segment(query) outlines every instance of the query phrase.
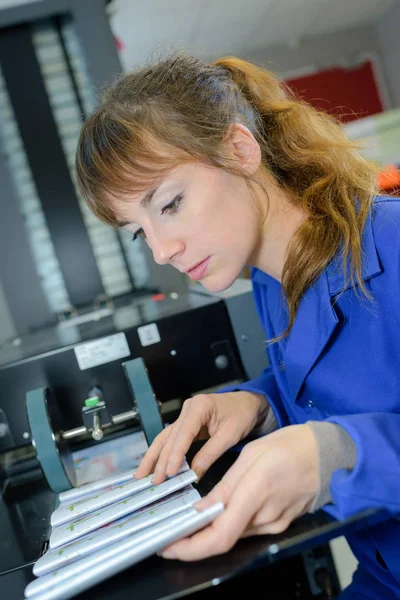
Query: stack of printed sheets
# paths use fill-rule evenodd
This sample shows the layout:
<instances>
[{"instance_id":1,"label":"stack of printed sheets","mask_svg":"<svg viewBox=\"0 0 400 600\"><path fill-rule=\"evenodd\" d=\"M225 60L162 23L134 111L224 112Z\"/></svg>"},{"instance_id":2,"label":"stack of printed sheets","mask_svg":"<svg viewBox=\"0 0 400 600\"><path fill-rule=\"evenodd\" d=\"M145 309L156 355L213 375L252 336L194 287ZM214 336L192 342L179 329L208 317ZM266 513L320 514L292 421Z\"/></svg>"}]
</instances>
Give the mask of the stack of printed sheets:
<instances>
[{"instance_id":1,"label":"stack of printed sheets","mask_svg":"<svg viewBox=\"0 0 400 600\"><path fill-rule=\"evenodd\" d=\"M190 534L207 524L223 510L222 504L217 504L209 509L199 512L193 506L201 497L192 485L196 480L196 475L184 461L179 473L154 487L151 475L139 480L134 479L133 470L117 472L100 480L91 482L59 494L59 503L51 517L52 528L48 551L34 564L33 573L37 578L25 588L25 597L31 600L58 600L70 598L120 571L161 550L175 540Z\"/></svg>"}]
</instances>

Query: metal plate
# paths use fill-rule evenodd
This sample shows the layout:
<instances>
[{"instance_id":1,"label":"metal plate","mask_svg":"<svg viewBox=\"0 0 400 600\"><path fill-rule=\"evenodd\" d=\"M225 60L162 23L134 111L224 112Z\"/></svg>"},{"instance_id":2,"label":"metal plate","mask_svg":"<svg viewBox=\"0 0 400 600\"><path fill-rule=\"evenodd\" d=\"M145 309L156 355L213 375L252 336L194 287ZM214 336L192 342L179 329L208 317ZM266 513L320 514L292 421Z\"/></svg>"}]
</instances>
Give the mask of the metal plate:
<instances>
[{"instance_id":1,"label":"metal plate","mask_svg":"<svg viewBox=\"0 0 400 600\"><path fill-rule=\"evenodd\" d=\"M134 397L141 425L147 441L150 446L154 439L163 430L163 423L159 408L150 382L145 364L142 358L137 358L123 363L123 367L128 380L130 389Z\"/></svg>"},{"instance_id":2,"label":"metal plate","mask_svg":"<svg viewBox=\"0 0 400 600\"><path fill-rule=\"evenodd\" d=\"M50 401L50 390L47 388L37 388L39 389L28 391L26 399L26 407L31 435L32 443L44 474L51 489L56 493L68 490L76 486L76 478L72 455L67 444L64 441L57 444L52 424L58 420L52 418L57 411L57 407L55 403Z\"/></svg>"}]
</instances>

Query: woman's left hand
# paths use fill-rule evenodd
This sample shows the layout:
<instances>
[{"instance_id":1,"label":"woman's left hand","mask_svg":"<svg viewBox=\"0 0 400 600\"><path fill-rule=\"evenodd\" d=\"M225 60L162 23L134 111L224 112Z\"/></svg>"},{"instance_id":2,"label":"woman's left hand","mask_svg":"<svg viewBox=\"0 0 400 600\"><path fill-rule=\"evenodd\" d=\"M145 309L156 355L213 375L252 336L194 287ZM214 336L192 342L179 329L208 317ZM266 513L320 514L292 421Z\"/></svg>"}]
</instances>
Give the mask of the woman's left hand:
<instances>
[{"instance_id":1,"label":"woman's left hand","mask_svg":"<svg viewBox=\"0 0 400 600\"><path fill-rule=\"evenodd\" d=\"M319 460L316 439L310 426L305 424L288 426L247 444L236 461L210 493L194 506L201 510L221 500L225 506L225 511L207 527L188 538L182 539L165 549L161 554L165 558L175 558L186 561L199 560L210 556L224 553L231 549L240 537L262 534L275 534L284 531L294 519L309 511L319 491Z\"/></svg>"}]
</instances>

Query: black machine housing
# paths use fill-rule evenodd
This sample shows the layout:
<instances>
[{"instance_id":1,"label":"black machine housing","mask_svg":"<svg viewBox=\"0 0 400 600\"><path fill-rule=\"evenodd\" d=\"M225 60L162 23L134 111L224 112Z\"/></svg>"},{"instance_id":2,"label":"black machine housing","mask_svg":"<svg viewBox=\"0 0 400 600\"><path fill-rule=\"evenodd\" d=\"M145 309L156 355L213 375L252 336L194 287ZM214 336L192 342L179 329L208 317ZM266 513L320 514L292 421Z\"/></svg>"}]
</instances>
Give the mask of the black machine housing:
<instances>
[{"instance_id":1,"label":"black machine housing","mask_svg":"<svg viewBox=\"0 0 400 600\"><path fill-rule=\"evenodd\" d=\"M259 350L258 364L266 361L262 340L263 336L252 301L251 292L248 288L224 299L195 291L167 296L155 301L150 297L128 301L98 321L91 321L77 325L67 322L54 328L36 332L25 338L4 345L0 350L0 453L30 444L29 429L25 407L27 391L48 386L57 403L61 419L56 425L58 429L67 430L82 426L82 407L91 390L100 389L110 415L115 415L132 409L133 399L121 366L124 359L143 357L156 398L162 405L171 400L183 400L205 389L216 388L233 381L241 381L251 376L247 371L242 360L240 345L256 337ZM130 352L129 356L87 368L81 369L74 349L94 340L106 340L117 333L125 336ZM138 334L138 329L148 324L155 324L160 340L144 346ZM242 323L235 323L236 333L229 313L232 304L237 315L246 315ZM257 368L257 361L253 361L252 368Z\"/></svg>"}]
</instances>

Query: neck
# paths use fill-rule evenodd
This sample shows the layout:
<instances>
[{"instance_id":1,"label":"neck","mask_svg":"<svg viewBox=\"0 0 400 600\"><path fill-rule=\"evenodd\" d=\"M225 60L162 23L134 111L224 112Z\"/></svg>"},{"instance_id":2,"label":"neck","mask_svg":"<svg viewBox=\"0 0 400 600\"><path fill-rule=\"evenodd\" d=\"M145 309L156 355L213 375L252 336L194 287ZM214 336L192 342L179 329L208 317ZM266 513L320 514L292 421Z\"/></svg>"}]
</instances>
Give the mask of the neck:
<instances>
[{"instance_id":1,"label":"neck","mask_svg":"<svg viewBox=\"0 0 400 600\"><path fill-rule=\"evenodd\" d=\"M252 258L251 265L265 272L280 282L282 281L282 276L288 248L295 232L301 224L307 217L306 213L299 207L295 205L292 196L282 188L275 183L265 186L269 193L265 199L267 208L266 217L261 227L259 242Z\"/></svg>"}]
</instances>

